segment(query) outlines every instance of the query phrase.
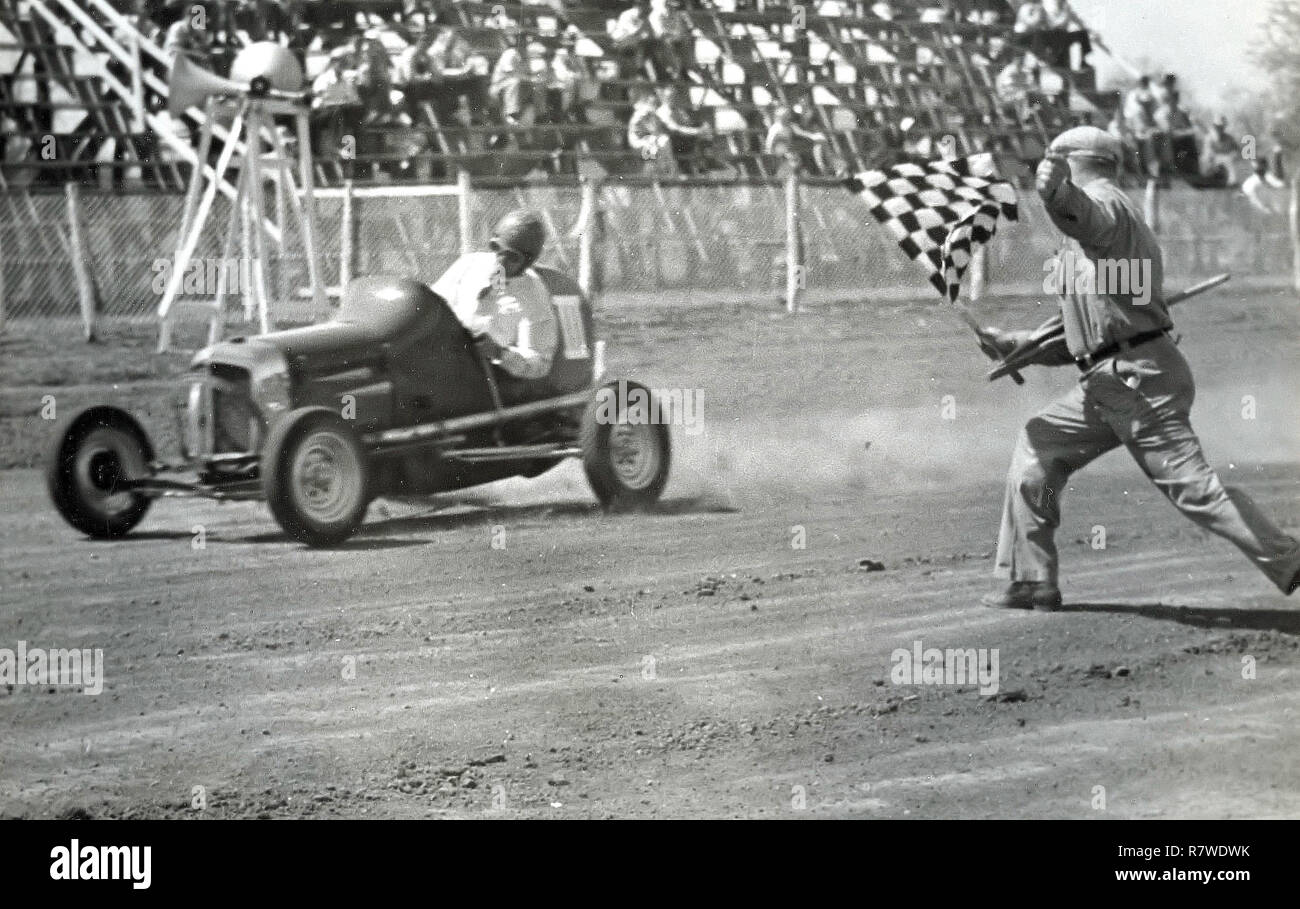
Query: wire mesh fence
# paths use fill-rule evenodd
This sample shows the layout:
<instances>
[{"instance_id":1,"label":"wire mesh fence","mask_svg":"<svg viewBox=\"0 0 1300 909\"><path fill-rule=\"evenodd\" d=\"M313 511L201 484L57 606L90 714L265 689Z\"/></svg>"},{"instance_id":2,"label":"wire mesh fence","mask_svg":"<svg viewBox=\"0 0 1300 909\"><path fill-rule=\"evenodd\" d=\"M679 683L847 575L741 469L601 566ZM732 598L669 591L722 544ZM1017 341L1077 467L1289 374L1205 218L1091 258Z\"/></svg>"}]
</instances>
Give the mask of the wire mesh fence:
<instances>
[{"instance_id":1,"label":"wire mesh fence","mask_svg":"<svg viewBox=\"0 0 1300 909\"><path fill-rule=\"evenodd\" d=\"M494 223L511 208L528 207L543 213L551 238L543 262L576 275L583 224L591 229L592 284L604 293L711 292L768 302L784 293L787 234L785 194L780 183L687 184L610 181L591 192L595 218L584 218L582 187L547 185L473 189L466 200L469 247L482 249ZM76 318L80 311L76 238L99 318L154 318L177 244L184 205L183 194L122 194L82 190L76 193L0 193L0 286L6 318ZM349 268L343 269L346 205L340 192L323 192L316 203L322 283L336 292L344 275L397 273L432 283L462 251L461 199L444 188L426 193L405 187L388 192L376 187L352 196ZM805 185L800 190L798 237L806 287L813 295L852 298L929 297L924 274L869 215L860 200L837 185ZM1285 280L1291 264L1285 218L1258 215L1239 193L1189 190L1167 192L1161 203L1161 237L1169 286L1224 270ZM1035 292L1060 237L1032 193L1022 193L1021 221L1003 225L988 254L987 292ZM274 319L308 320L326 315L302 309L311 286L298 224L287 201L270 191L267 203L268 221L283 226L281 243L268 239L263 263ZM182 301L208 300L227 251L231 202L218 194L181 292ZM75 206L80 228L75 238L70 216ZM238 315L237 294L229 306Z\"/></svg>"}]
</instances>

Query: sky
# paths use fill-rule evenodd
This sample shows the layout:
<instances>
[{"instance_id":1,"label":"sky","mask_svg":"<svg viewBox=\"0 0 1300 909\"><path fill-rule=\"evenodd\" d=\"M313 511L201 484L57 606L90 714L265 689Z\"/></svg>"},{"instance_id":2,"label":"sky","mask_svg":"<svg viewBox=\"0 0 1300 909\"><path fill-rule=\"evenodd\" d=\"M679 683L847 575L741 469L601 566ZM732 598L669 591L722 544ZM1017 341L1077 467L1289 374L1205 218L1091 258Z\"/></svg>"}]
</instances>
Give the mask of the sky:
<instances>
[{"instance_id":1,"label":"sky","mask_svg":"<svg viewBox=\"0 0 1300 909\"><path fill-rule=\"evenodd\" d=\"M1197 103L1213 106L1220 101L1226 89L1235 86L1264 88L1267 78L1248 59L1247 50L1265 20L1270 0L1071 0L1076 11L1116 54L1138 65L1145 59L1164 70L1178 73L1187 93ZM1114 65L1100 52L1092 55L1103 83Z\"/></svg>"}]
</instances>

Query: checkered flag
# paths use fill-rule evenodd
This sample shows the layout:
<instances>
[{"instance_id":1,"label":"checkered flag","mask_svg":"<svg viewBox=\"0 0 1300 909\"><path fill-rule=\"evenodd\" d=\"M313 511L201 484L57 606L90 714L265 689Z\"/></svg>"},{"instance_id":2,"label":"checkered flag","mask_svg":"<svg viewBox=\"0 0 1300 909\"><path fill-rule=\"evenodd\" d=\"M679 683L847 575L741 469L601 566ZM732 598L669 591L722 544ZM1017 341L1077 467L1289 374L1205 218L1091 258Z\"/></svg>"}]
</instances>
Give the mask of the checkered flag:
<instances>
[{"instance_id":1,"label":"checkered flag","mask_svg":"<svg viewBox=\"0 0 1300 909\"><path fill-rule=\"evenodd\" d=\"M1017 199L1013 186L998 176L990 152L959 159L900 164L883 171L864 172L844 182L870 206L871 213L890 231L908 256L928 267L930 283L951 302L956 301L961 281L976 247L989 241L995 233L999 216L1018 221Z\"/></svg>"}]
</instances>

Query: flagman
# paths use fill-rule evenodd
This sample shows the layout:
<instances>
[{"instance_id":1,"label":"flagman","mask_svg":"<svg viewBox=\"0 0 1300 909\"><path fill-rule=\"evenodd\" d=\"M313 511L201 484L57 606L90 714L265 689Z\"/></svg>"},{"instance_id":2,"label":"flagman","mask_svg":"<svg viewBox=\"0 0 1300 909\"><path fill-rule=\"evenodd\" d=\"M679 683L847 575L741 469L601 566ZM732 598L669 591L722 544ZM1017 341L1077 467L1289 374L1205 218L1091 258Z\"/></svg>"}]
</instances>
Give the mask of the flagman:
<instances>
[{"instance_id":1,"label":"flagman","mask_svg":"<svg viewBox=\"0 0 1300 909\"><path fill-rule=\"evenodd\" d=\"M1117 446L1124 445L1156 487L1189 519L1232 542L1286 595L1300 586L1300 543L1277 528L1241 491L1226 488L1206 460L1188 417L1196 393L1191 372L1170 334L1173 325L1163 298L1162 251L1138 209L1114 182L1123 154L1119 141L1104 131L1088 126L1069 129L1054 140L1036 174L1036 188L1053 223L1067 236L1057 261L1072 253L1076 260L1149 260L1151 283L1144 293L1068 283L1057 283L1068 356L1058 347L1044 354L1043 365L1075 365L1081 375L1075 388L1029 421L1019 435L1008 474L995 572L1011 581L1005 591L984 597L984 605L1000 608L1052 610L1061 605L1054 534L1060 522L1060 499L1071 474ZM995 345L1004 355L1031 333L988 329Z\"/></svg>"}]
</instances>

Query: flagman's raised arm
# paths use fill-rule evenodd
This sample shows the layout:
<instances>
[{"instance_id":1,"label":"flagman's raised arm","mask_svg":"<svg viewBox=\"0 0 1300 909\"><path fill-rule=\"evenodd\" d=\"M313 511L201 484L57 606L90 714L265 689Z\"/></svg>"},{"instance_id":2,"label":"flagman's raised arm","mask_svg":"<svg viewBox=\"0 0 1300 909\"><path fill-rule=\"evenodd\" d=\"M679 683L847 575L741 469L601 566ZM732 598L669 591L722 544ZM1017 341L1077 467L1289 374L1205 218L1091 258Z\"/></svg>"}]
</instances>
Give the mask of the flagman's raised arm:
<instances>
[{"instance_id":1,"label":"flagman's raised arm","mask_svg":"<svg viewBox=\"0 0 1300 909\"><path fill-rule=\"evenodd\" d=\"M1088 247L1103 248L1109 245L1118 226L1116 214L1104 204L1093 198L1070 179L1070 168L1064 158L1050 157L1040 163L1037 173L1036 188L1053 223L1064 233Z\"/></svg>"}]
</instances>

